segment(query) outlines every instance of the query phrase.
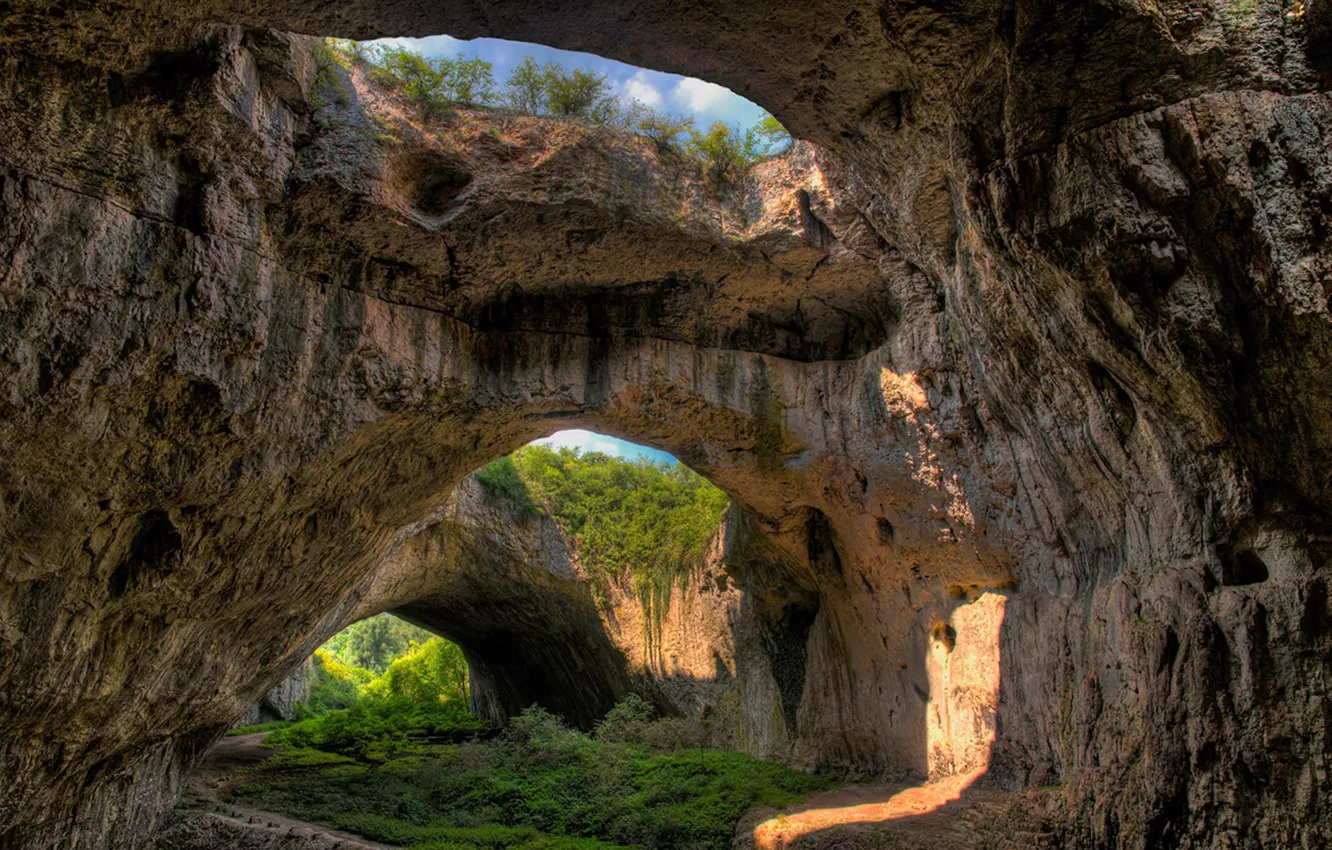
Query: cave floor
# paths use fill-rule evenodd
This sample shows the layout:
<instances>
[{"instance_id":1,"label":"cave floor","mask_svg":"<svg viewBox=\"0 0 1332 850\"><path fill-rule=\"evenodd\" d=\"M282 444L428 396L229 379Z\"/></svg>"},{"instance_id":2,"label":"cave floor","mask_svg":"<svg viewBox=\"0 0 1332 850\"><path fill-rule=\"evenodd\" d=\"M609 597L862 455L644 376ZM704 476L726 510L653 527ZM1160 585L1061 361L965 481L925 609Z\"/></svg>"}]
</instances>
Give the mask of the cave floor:
<instances>
[{"instance_id":1,"label":"cave floor","mask_svg":"<svg viewBox=\"0 0 1332 850\"><path fill-rule=\"evenodd\" d=\"M205 758L190 775L181 806L187 810L208 812L211 816L226 818L254 832L314 839L345 850L399 850L394 846L376 842L323 825L305 822L281 814L236 805L225 800L230 789L244 781L246 769L256 766L274 754L274 750L260 746L269 733L264 732L249 735L223 738L211 748Z\"/></svg>"},{"instance_id":2,"label":"cave floor","mask_svg":"<svg viewBox=\"0 0 1332 850\"><path fill-rule=\"evenodd\" d=\"M1047 791L1016 795L976 784L980 772L914 785L905 783L849 786L820 794L785 809L757 808L742 819L736 834L735 850L940 850L1057 850L1059 845L1049 826L1048 814L1057 794ZM267 732L221 739L191 775L182 804L187 811L208 813L201 817L225 818L235 827L253 832L313 839L312 847L328 846L356 850L397 850L396 846L380 843L322 825L301 821L285 815L230 803L231 791L246 779L246 772L275 753L261 746Z\"/></svg>"},{"instance_id":3,"label":"cave floor","mask_svg":"<svg viewBox=\"0 0 1332 850\"><path fill-rule=\"evenodd\" d=\"M782 810L760 809L749 814L738 829L736 847L757 850L780 850L793 847L802 850L869 850L875 848L898 850L973 850L997 848L1032 850L1055 850L1059 846L1042 813L1051 801L1049 793L1015 795L994 788L973 787L983 771L917 785L897 784L851 786L816 795L807 801Z\"/></svg>"}]
</instances>

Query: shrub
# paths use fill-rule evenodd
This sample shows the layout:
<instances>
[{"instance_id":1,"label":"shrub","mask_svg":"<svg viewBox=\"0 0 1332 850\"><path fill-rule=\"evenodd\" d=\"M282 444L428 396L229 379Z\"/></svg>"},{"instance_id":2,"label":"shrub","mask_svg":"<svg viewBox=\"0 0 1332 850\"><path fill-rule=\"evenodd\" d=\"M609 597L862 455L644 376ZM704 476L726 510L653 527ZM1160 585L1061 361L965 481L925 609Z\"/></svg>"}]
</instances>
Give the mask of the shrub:
<instances>
[{"instance_id":1,"label":"shrub","mask_svg":"<svg viewBox=\"0 0 1332 850\"><path fill-rule=\"evenodd\" d=\"M611 709L596 726L595 735L597 740L606 743L626 742L642 745L655 750L668 751L701 747L705 742L705 730L697 723L676 717L655 718L655 710L652 705L638 696L632 694Z\"/></svg>"},{"instance_id":2,"label":"shrub","mask_svg":"<svg viewBox=\"0 0 1332 850\"><path fill-rule=\"evenodd\" d=\"M231 728L225 734L226 737L232 737L241 736L265 732L270 732L284 728L294 721L282 720Z\"/></svg>"},{"instance_id":3,"label":"shrub","mask_svg":"<svg viewBox=\"0 0 1332 850\"><path fill-rule=\"evenodd\" d=\"M452 59L445 57L429 59L403 46L383 50L372 67L372 76L381 85L400 94L406 102L416 108L419 118L424 119L440 113L451 103L471 106L486 105L494 99L495 87L491 64L479 59L467 59L461 55Z\"/></svg>"},{"instance_id":4,"label":"shrub","mask_svg":"<svg viewBox=\"0 0 1332 850\"><path fill-rule=\"evenodd\" d=\"M706 133L692 132L688 145L688 151L700 160L708 177L718 186L728 185L739 179L746 169L758 161L764 151L757 131L753 128L742 132L739 128L719 121L713 124Z\"/></svg>"},{"instance_id":5,"label":"shrub","mask_svg":"<svg viewBox=\"0 0 1332 850\"><path fill-rule=\"evenodd\" d=\"M682 118L648 109L635 124L635 129L650 140L661 150L673 149L679 146L681 139L688 138L694 127L692 117Z\"/></svg>"},{"instance_id":6,"label":"shrub","mask_svg":"<svg viewBox=\"0 0 1332 850\"><path fill-rule=\"evenodd\" d=\"M510 455L493 461L475 473L475 477L482 486L485 494L490 497L508 503L516 508L519 518L527 519L537 515L539 510Z\"/></svg>"},{"instance_id":7,"label":"shrub","mask_svg":"<svg viewBox=\"0 0 1332 850\"><path fill-rule=\"evenodd\" d=\"M652 705L635 694L631 694L612 708L596 725L594 734L597 740L605 742L639 741L643 732L653 718L655 711Z\"/></svg>"},{"instance_id":8,"label":"shrub","mask_svg":"<svg viewBox=\"0 0 1332 850\"><path fill-rule=\"evenodd\" d=\"M308 686L306 703L297 706L297 717L302 718L324 714L328 712L353 706L359 700L361 688L373 679L373 672L343 663L329 653L321 649L315 652L313 659L313 680Z\"/></svg>"},{"instance_id":9,"label":"shrub","mask_svg":"<svg viewBox=\"0 0 1332 850\"><path fill-rule=\"evenodd\" d=\"M457 702L416 702L402 698L378 699L369 696L352 707L301 721L271 734L264 743L269 746L288 746L354 756L364 760L381 761L420 742L460 740L483 731L486 726Z\"/></svg>"},{"instance_id":10,"label":"shrub","mask_svg":"<svg viewBox=\"0 0 1332 850\"><path fill-rule=\"evenodd\" d=\"M504 730L504 738L509 742L528 749L553 752L575 746L585 740L585 736L566 727L561 719L535 703L520 714L510 719Z\"/></svg>"}]
</instances>

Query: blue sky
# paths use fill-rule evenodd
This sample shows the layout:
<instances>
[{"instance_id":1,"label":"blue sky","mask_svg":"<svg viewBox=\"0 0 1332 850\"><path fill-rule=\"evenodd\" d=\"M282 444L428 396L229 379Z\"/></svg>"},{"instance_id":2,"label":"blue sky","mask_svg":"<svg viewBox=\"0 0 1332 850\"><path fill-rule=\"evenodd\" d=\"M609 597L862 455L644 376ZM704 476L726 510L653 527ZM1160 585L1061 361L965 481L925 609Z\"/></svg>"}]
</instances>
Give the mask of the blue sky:
<instances>
[{"instance_id":1,"label":"blue sky","mask_svg":"<svg viewBox=\"0 0 1332 850\"><path fill-rule=\"evenodd\" d=\"M428 57L464 55L469 58L480 58L493 64L496 82L502 87L513 69L528 55L543 63L554 63L570 70L585 68L607 76L620 96L637 99L649 107L676 115L693 116L698 129L705 129L718 120L748 128L757 123L765 114L761 108L722 86L696 79L644 69L589 54L555 49L539 45L486 38L465 41L443 35L419 39L403 38L382 39L379 43L405 46Z\"/></svg>"},{"instance_id":2,"label":"blue sky","mask_svg":"<svg viewBox=\"0 0 1332 850\"><path fill-rule=\"evenodd\" d=\"M555 447L574 447L584 451L597 451L610 455L631 459L641 456L653 461L675 464L677 459L667 453L609 436L585 430L566 430L557 432L549 437L534 442Z\"/></svg>"}]
</instances>

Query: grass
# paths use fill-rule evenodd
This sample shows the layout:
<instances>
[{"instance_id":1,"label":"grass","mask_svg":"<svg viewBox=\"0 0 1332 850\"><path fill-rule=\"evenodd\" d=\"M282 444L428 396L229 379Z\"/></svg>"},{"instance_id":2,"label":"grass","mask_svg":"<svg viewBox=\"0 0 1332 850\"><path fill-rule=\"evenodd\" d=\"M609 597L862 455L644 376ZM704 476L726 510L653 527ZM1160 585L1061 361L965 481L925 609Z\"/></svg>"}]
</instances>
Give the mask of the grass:
<instances>
[{"instance_id":1,"label":"grass","mask_svg":"<svg viewBox=\"0 0 1332 850\"><path fill-rule=\"evenodd\" d=\"M663 752L633 740L600 740L563 727L553 716L535 707L514 720L498 737L475 736L453 743L396 738L382 745L334 749L333 737L289 731L279 739L291 743L323 741L319 746L292 746L257 768L237 790L235 802L325 824L376 840L424 850L460 850L464 848L567 848L571 850L623 847L686 848L697 850L730 848L736 823L754 805L784 806L831 786L830 780L736 753L694 748Z\"/></svg>"},{"instance_id":2,"label":"grass","mask_svg":"<svg viewBox=\"0 0 1332 850\"><path fill-rule=\"evenodd\" d=\"M269 736L265 745L291 747L296 751L308 750L353 757L364 762L383 762L395 754L404 753L424 745L462 740L482 732L485 726L457 702L423 701L418 702L403 698L381 698L365 697L352 707L335 711L285 726Z\"/></svg>"},{"instance_id":3,"label":"grass","mask_svg":"<svg viewBox=\"0 0 1332 850\"><path fill-rule=\"evenodd\" d=\"M240 736L266 732L272 732L290 726L293 721L281 720L263 723L237 727L228 730L225 734L228 737Z\"/></svg>"}]
</instances>

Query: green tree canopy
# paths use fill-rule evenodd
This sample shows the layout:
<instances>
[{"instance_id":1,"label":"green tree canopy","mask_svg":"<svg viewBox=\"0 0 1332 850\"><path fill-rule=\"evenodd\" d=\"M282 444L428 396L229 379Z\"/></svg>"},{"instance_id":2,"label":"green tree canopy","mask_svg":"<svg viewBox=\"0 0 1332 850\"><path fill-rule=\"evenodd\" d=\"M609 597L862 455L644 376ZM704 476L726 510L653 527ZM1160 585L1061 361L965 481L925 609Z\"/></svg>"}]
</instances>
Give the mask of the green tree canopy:
<instances>
[{"instance_id":1,"label":"green tree canopy","mask_svg":"<svg viewBox=\"0 0 1332 850\"><path fill-rule=\"evenodd\" d=\"M408 653L416 646L427 642L436 636L431 633L390 614L383 613L360 621L348 627L327 641L322 649L344 664L365 669L377 674L385 672L393 660Z\"/></svg>"},{"instance_id":2,"label":"green tree canopy","mask_svg":"<svg viewBox=\"0 0 1332 850\"><path fill-rule=\"evenodd\" d=\"M666 465L642 459L630 460L568 448L554 449L533 443L483 469L477 474L492 495L500 495L522 507L528 498L548 511L573 543L581 563L595 589L604 590L607 583L628 575L640 596L647 597L668 592L671 582L684 579L703 554L729 503L727 495L682 464ZM527 492L517 492L514 472Z\"/></svg>"}]
</instances>

